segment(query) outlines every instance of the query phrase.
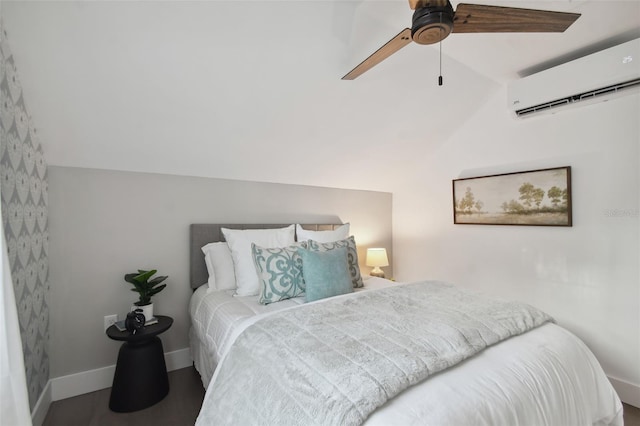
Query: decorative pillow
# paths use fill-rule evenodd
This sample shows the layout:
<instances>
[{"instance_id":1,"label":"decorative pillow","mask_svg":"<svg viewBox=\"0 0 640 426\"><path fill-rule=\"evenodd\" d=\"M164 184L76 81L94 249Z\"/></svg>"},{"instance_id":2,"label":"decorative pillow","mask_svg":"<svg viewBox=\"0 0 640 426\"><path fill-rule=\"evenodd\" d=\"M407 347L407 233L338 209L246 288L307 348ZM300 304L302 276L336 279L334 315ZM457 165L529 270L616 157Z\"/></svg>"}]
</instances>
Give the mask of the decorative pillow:
<instances>
[{"instance_id":1,"label":"decorative pillow","mask_svg":"<svg viewBox=\"0 0 640 426\"><path fill-rule=\"evenodd\" d=\"M260 282L260 292L259 303L266 304L276 302L298 296L305 291L305 285L302 273L302 260L298 253L299 248L307 249L307 242L300 242L293 245L282 248L264 248L252 243L252 253L255 266Z\"/></svg>"},{"instance_id":2,"label":"decorative pillow","mask_svg":"<svg viewBox=\"0 0 640 426\"><path fill-rule=\"evenodd\" d=\"M214 242L206 245L201 249L205 255L205 261L209 275L208 285L210 291L217 290L230 290L236 288L236 280L231 252L226 242Z\"/></svg>"},{"instance_id":3,"label":"decorative pillow","mask_svg":"<svg viewBox=\"0 0 640 426\"><path fill-rule=\"evenodd\" d=\"M342 240L329 243L321 243L312 240L308 241L310 250L323 252L333 250L337 248L345 247L347 250L347 258L353 287L358 288L363 287L363 283L359 267L358 257L356 245L354 237L350 236L349 238Z\"/></svg>"},{"instance_id":4,"label":"decorative pillow","mask_svg":"<svg viewBox=\"0 0 640 426\"><path fill-rule=\"evenodd\" d=\"M226 240L232 256L236 280L237 288L235 295L240 296L247 296L258 295L260 290L258 276L254 265L251 247L252 243L264 247L286 247L295 243L294 237L295 229L295 224L284 228L268 229L257 229L241 230L220 228Z\"/></svg>"},{"instance_id":5,"label":"decorative pillow","mask_svg":"<svg viewBox=\"0 0 640 426\"><path fill-rule=\"evenodd\" d=\"M347 253L348 249L345 247L337 247L331 250L322 252L302 249L297 250L302 260L302 271L306 286L305 299L308 302L325 298L353 292L353 287L347 259Z\"/></svg>"},{"instance_id":6,"label":"decorative pillow","mask_svg":"<svg viewBox=\"0 0 640 426\"><path fill-rule=\"evenodd\" d=\"M327 243L345 239L349 237L350 224L346 223L333 230L321 231L304 230L300 224L296 224L296 231L297 241L313 240L322 243Z\"/></svg>"}]
</instances>

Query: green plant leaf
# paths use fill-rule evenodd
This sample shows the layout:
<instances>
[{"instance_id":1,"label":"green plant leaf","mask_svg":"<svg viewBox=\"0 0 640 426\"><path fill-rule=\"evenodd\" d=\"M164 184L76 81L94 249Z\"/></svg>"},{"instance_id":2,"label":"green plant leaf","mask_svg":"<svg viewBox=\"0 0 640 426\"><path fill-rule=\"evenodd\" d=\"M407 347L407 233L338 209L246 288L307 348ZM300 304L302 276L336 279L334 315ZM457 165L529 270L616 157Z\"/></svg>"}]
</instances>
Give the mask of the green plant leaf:
<instances>
[{"instance_id":1,"label":"green plant leaf","mask_svg":"<svg viewBox=\"0 0 640 426\"><path fill-rule=\"evenodd\" d=\"M130 274L125 274L124 279L125 281L135 285L134 277L138 276L140 274L132 273L128 273Z\"/></svg>"},{"instance_id":2,"label":"green plant leaf","mask_svg":"<svg viewBox=\"0 0 640 426\"><path fill-rule=\"evenodd\" d=\"M164 284L156 288L151 289L148 294L149 296L150 297L158 293L166 287L166 284Z\"/></svg>"},{"instance_id":3,"label":"green plant leaf","mask_svg":"<svg viewBox=\"0 0 640 426\"><path fill-rule=\"evenodd\" d=\"M130 283L135 287L130 290L139 293L139 301L135 304L143 305L151 303L151 297L165 288L166 284L158 286L162 281L166 280L169 276L160 276L150 279L158 270L143 270L139 269L137 273L133 273L125 274L124 278L126 282Z\"/></svg>"},{"instance_id":4,"label":"green plant leaf","mask_svg":"<svg viewBox=\"0 0 640 426\"><path fill-rule=\"evenodd\" d=\"M142 283L146 283L149 278L154 275L157 271L158 270L152 270L148 271L144 271L134 278L135 281Z\"/></svg>"},{"instance_id":5,"label":"green plant leaf","mask_svg":"<svg viewBox=\"0 0 640 426\"><path fill-rule=\"evenodd\" d=\"M168 276L159 276L149 281L148 283L150 287L153 287L162 282L168 278Z\"/></svg>"}]
</instances>

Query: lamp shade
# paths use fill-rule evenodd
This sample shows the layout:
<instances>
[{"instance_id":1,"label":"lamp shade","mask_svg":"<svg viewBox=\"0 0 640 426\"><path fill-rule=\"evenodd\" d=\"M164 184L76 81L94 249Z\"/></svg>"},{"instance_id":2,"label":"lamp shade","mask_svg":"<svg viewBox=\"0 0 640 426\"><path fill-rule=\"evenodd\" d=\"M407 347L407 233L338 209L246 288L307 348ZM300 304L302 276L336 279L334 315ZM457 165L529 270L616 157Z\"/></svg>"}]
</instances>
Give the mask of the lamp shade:
<instances>
[{"instance_id":1,"label":"lamp shade","mask_svg":"<svg viewBox=\"0 0 640 426\"><path fill-rule=\"evenodd\" d=\"M388 266L389 264L387 254L385 248L370 248L367 250L366 261L366 265L375 267Z\"/></svg>"}]
</instances>

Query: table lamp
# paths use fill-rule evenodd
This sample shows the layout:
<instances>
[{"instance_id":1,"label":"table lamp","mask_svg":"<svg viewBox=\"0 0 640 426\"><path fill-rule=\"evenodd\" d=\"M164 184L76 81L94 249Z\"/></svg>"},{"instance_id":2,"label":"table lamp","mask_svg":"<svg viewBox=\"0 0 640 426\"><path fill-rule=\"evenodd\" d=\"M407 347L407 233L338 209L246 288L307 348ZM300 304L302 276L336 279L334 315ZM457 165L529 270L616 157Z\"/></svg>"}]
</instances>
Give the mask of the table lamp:
<instances>
[{"instance_id":1,"label":"table lamp","mask_svg":"<svg viewBox=\"0 0 640 426\"><path fill-rule=\"evenodd\" d=\"M370 248L367 250L366 261L366 266L370 266L374 267L370 274L371 276L383 278L385 277L384 271L379 267L388 266L389 264L387 254L385 248Z\"/></svg>"}]
</instances>

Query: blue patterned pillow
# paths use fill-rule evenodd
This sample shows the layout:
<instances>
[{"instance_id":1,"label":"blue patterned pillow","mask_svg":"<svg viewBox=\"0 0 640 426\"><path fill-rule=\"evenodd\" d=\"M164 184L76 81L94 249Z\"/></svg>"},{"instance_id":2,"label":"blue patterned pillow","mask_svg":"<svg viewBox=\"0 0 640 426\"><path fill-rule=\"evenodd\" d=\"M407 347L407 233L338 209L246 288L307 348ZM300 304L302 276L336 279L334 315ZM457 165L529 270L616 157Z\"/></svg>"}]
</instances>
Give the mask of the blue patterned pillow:
<instances>
[{"instance_id":1,"label":"blue patterned pillow","mask_svg":"<svg viewBox=\"0 0 640 426\"><path fill-rule=\"evenodd\" d=\"M303 269L303 274L306 285L305 301L309 302L325 298L353 292L353 288L347 260L347 247L338 247L334 249L322 252L299 249L300 256L302 259Z\"/></svg>"},{"instance_id":2,"label":"blue patterned pillow","mask_svg":"<svg viewBox=\"0 0 640 426\"><path fill-rule=\"evenodd\" d=\"M290 246L282 248L265 248L252 244L252 250L253 258L260 284L260 290L259 303L263 304L267 304L287 299L301 295L305 290L305 283L302 274L302 261L298 251L299 248L307 248L307 242L301 242Z\"/></svg>"},{"instance_id":3,"label":"blue patterned pillow","mask_svg":"<svg viewBox=\"0 0 640 426\"><path fill-rule=\"evenodd\" d=\"M322 243L312 240L308 240L309 248L310 250L323 252L346 246L348 265L353 287L356 288L360 288L364 286L359 267L358 257L355 240L352 235L348 238L343 240L327 243Z\"/></svg>"}]
</instances>

